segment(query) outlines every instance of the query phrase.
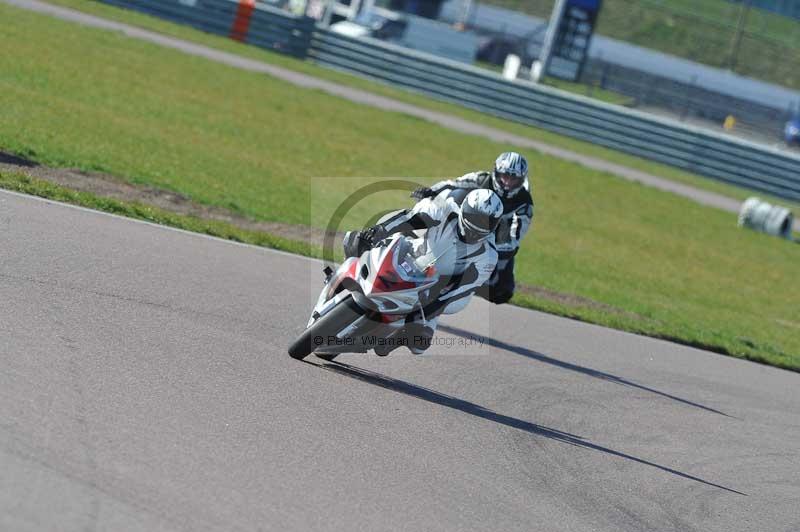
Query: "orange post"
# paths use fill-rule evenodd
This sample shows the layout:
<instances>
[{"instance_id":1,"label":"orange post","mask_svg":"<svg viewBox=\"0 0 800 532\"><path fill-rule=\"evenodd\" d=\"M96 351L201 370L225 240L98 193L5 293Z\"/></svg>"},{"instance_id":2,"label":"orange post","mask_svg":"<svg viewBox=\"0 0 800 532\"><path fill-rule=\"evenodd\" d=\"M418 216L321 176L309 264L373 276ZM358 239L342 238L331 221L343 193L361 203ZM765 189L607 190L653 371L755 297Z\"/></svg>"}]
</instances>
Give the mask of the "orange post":
<instances>
[{"instance_id":1,"label":"orange post","mask_svg":"<svg viewBox=\"0 0 800 532\"><path fill-rule=\"evenodd\" d=\"M236 15L231 29L230 38L241 42L245 41L249 26L251 17L255 6L255 0L240 0L238 6Z\"/></svg>"}]
</instances>

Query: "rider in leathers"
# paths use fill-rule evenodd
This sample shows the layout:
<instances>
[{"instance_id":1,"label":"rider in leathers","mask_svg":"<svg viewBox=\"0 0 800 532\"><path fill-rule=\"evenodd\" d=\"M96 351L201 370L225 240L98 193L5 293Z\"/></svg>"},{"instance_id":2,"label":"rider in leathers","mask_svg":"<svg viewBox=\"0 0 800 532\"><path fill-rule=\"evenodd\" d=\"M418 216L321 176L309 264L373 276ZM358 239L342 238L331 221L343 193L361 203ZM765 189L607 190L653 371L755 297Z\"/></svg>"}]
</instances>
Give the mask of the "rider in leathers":
<instances>
[{"instance_id":1,"label":"rider in leathers","mask_svg":"<svg viewBox=\"0 0 800 532\"><path fill-rule=\"evenodd\" d=\"M423 187L415 190L412 196L418 199L435 196L447 190L459 202L458 196L475 189L489 189L495 191L503 202L504 212L495 234L497 250L499 255L497 269L485 285L476 290L478 295L497 304L505 303L511 299L515 289L514 272L514 258L518 251L522 240L532 224L534 204L528 181L528 163L522 155L514 152L505 152L498 157L492 172L473 172L454 180L440 181L429 188Z\"/></svg>"},{"instance_id":2,"label":"rider in leathers","mask_svg":"<svg viewBox=\"0 0 800 532\"><path fill-rule=\"evenodd\" d=\"M434 265L439 275L439 282L429 290L421 311L417 311L407 318L405 328L400 334L406 338L409 349L415 354L419 354L429 347L436 327L439 315L456 313L466 307L472 294L489 279L496 266L498 256L494 242L494 231L503 211L501 199L491 191L483 189L470 192L460 206L447 194L424 199L409 210L403 210L377 225L361 232L350 232L345 236L344 249L347 256L358 256L391 234L402 233L412 237L425 237L414 240L417 246L425 246L425 249L417 249L418 255L430 253L437 258ZM376 354L385 355L395 347L376 348Z\"/></svg>"}]
</instances>

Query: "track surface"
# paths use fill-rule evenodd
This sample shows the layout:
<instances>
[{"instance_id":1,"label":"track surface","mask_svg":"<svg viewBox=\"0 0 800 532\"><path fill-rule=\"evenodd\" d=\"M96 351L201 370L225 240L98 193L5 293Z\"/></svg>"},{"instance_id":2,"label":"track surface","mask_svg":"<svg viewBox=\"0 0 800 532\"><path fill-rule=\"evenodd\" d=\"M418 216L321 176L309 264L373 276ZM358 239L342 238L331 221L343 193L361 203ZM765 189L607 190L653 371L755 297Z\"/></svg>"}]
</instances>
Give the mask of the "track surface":
<instances>
[{"instance_id":1,"label":"track surface","mask_svg":"<svg viewBox=\"0 0 800 532\"><path fill-rule=\"evenodd\" d=\"M611 173L626 179L688 198L698 203L738 214L741 202L735 199L684 184L672 181L624 166L510 133L450 115L433 111L361 90L317 78L280 67L121 23L107 20L70 9L35 0L0 0L8 4L46 14L88 26L121 32L130 37L143 40L248 71L263 73L304 88L316 89L351 101L385 110L403 113L423 119L453 130L524 148L534 149L543 153L581 164L590 168ZM795 230L800 231L800 218L793 223Z\"/></svg>"},{"instance_id":2,"label":"track surface","mask_svg":"<svg viewBox=\"0 0 800 532\"><path fill-rule=\"evenodd\" d=\"M0 196L0 530L223 530L587 530L797 531L800 526L800 375L705 352L512 307L473 302L467 312L447 319L442 339L456 340L459 329L485 338L483 346L434 346L425 357L346 355L337 363L291 361L285 347L301 331L322 280L318 262L6 193Z\"/></svg>"}]
</instances>

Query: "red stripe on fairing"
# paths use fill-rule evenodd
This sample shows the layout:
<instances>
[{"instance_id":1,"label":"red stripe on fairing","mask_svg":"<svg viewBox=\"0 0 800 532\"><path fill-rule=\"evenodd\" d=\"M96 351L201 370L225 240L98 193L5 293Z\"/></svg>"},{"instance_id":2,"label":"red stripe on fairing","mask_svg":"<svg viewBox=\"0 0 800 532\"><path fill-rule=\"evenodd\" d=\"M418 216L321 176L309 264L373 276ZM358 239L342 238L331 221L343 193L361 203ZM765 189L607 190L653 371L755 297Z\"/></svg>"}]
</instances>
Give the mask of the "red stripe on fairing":
<instances>
[{"instance_id":1,"label":"red stripe on fairing","mask_svg":"<svg viewBox=\"0 0 800 532\"><path fill-rule=\"evenodd\" d=\"M357 272L356 272L358 261L358 260L351 258L351 263L346 272L347 276L353 279L353 280L357 280L356 276Z\"/></svg>"},{"instance_id":2,"label":"red stripe on fairing","mask_svg":"<svg viewBox=\"0 0 800 532\"><path fill-rule=\"evenodd\" d=\"M389 292L415 288L417 284L403 280L398 274L393 262L395 252L394 245L387 253L378 270L373 283L373 289L379 292Z\"/></svg>"}]
</instances>

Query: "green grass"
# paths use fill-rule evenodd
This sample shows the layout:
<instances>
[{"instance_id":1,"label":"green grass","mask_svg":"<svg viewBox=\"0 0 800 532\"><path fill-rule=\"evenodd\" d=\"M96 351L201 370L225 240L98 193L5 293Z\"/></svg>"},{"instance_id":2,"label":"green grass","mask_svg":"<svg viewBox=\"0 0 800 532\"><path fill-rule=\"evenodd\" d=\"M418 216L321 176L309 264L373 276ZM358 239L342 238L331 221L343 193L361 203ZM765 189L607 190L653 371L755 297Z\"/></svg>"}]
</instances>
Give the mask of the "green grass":
<instances>
[{"instance_id":1,"label":"green grass","mask_svg":"<svg viewBox=\"0 0 800 532\"><path fill-rule=\"evenodd\" d=\"M731 68L732 61L731 55L741 4L723 0L604 0L596 31L603 35L720 68ZM752 8L747 16L739 54L732 68L735 72L797 89L800 85L800 21L763 10ZM485 0L488 3L546 18L550 16L554 0Z\"/></svg>"},{"instance_id":2,"label":"green grass","mask_svg":"<svg viewBox=\"0 0 800 532\"><path fill-rule=\"evenodd\" d=\"M321 250L305 243L289 240L262 232L245 230L225 222L203 219L177 214L137 202L127 202L101 197L90 193L76 191L20 173L0 170L0 188L18 192L141 220L244 243L277 249L306 256L321 257Z\"/></svg>"},{"instance_id":3,"label":"green grass","mask_svg":"<svg viewBox=\"0 0 800 532\"><path fill-rule=\"evenodd\" d=\"M328 211L357 187L375 181L370 176L445 176L481 167L507 146L460 134L408 116L383 112L253 74L128 39L116 33L83 28L0 4L0 17L15 24L0 26L0 48L15 52L0 55L0 147L47 164L101 170L136 182L178 191L197 201L232 209L254 219L322 224ZM537 209L534 230L519 255L519 281L589 298L626 312L604 312L590 305L570 305L532 297L516 297L517 303L606 325L667 338L789 368L800 369L800 338L796 291L787 290L795 276L800 246L737 229L732 215L555 158L532 153L532 164L544 170L536 182ZM375 211L408 202L396 191L360 205L347 222L353 224ZM67 191L4 174L2 185L31 193L68 195ZM163 223L180 224L182 218L153 210ZM289 242L262 237L262 244L288 249ZM140 217L148 208L139 205L133 214ZM96 200L113 208L124 208L107 200ZM322 179L322 175L363 177ZM95 200L78 195L84 205ZM226 228L233 238L244 239Z\"/></svg>"},{"instance_id":4,"label":"green grass","mask_svg":"<svg viewBox=\"0 0 800 532\"><path fill-rule=\"evenodd\" d=\"M768 201L785 205L794 209L800 209L800 203L795 203L700 176L672 167L543 130L497 118L460 106L434 100L420 94L391 87L385 84L322 67L286 56L239 43L226 38L209 34L132 11L125 10L90 0L48 0L49 2L176 37L272 64L392 98L424 108L457 116L475 122L502 129L515 134L605 160L675 181L684 183L741 200L756 194ZM536 172L547 172L546 168ZM483 167L489 163L484 160Z\"/></svg>"}]
</instances>

